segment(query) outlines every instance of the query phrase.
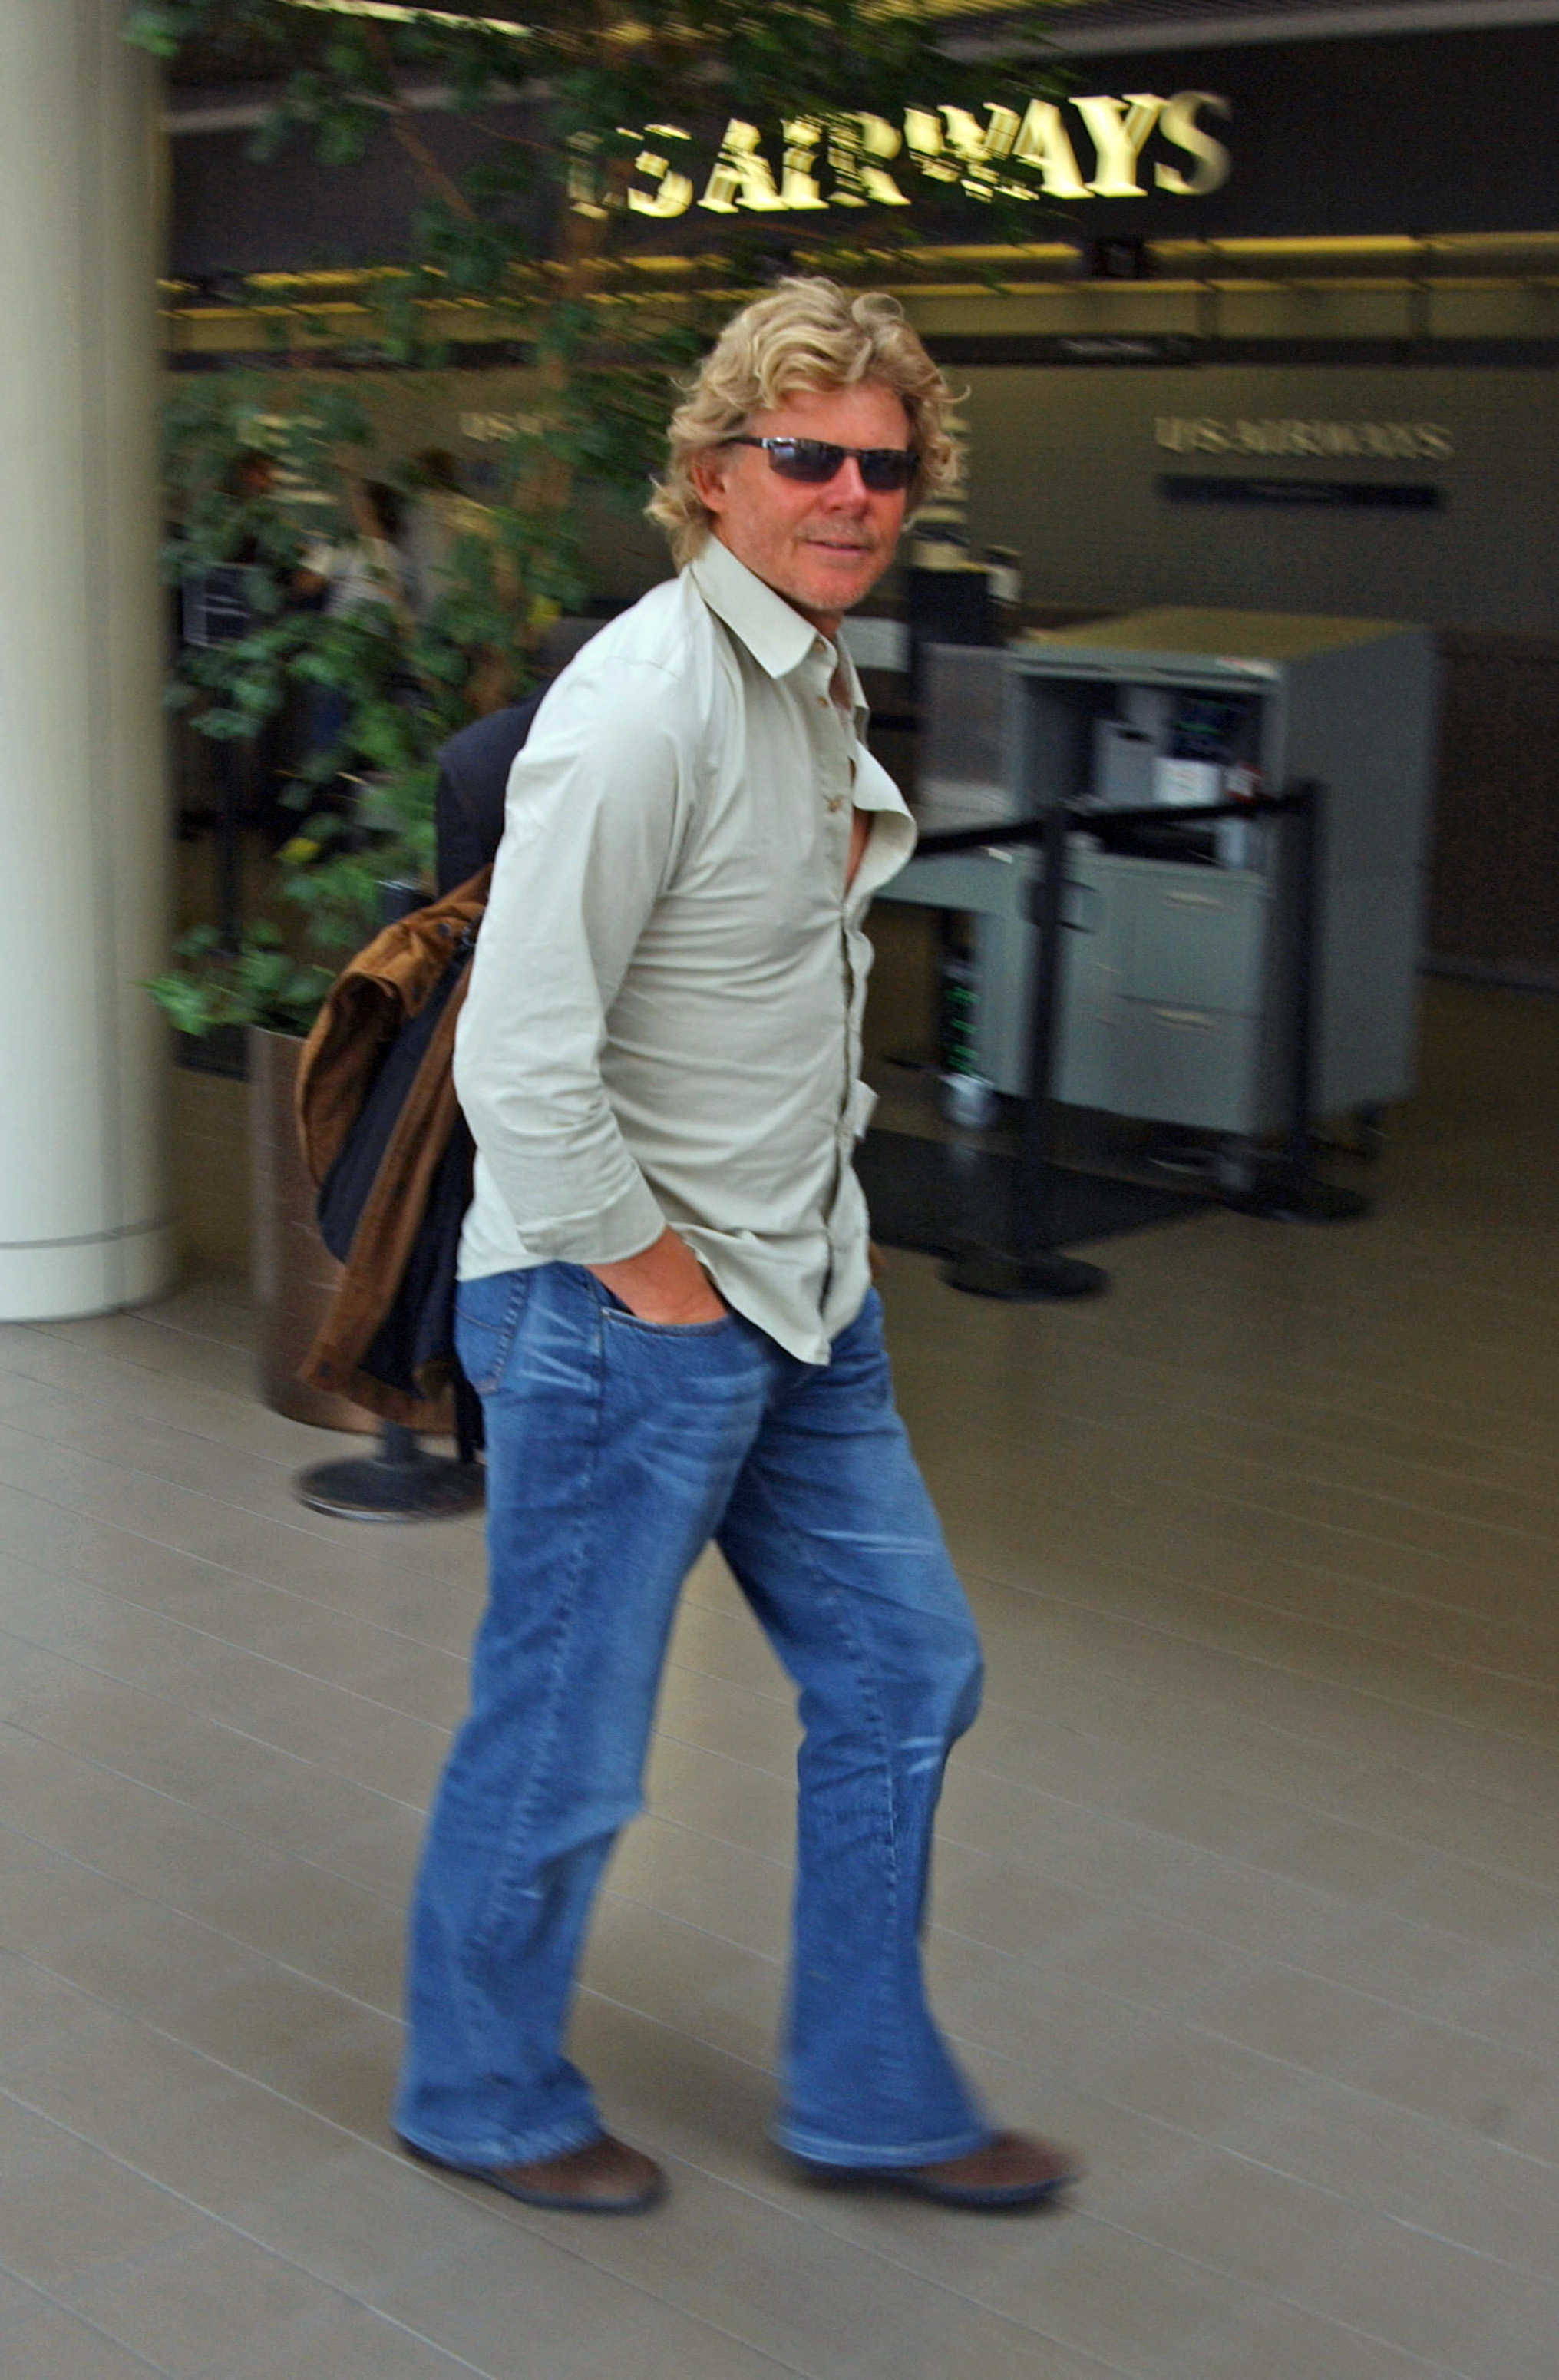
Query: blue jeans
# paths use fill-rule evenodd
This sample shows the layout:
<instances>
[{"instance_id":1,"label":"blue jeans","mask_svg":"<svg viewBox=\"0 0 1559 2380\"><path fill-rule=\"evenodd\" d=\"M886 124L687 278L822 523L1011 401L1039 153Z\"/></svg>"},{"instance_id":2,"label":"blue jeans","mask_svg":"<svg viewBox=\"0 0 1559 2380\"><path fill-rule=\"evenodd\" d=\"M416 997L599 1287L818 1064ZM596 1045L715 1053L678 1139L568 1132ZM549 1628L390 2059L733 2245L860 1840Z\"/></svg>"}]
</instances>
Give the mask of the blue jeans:
<instances>
[{"instance_id":1,"label":"blue jeans","mask_svg":"<svg viewBox=\"0 0 1559 2380\"><path fill-rule=\"evenodd\" d=\"M471 1704L437 1793L412 1911L408 1985L409 2042L394 2119L404 2138L448 2162L487 2167L539 2160L585 2145L602 2129L587 2083L562 2049L575 1970L591 1901L618 1829L641 1808L644 1763L674 1608L684 1575L713 1536L800 1693L798 1873L778 2141L799 2156L835 2165L910 2166L964 2155L992 2131L926 2007L920 1951L933 1824L948 1752L976 1714L982 1664L974 1626L894 1404L876 1292L821 1367L798 1361L739 1316L682 1328L636 1319L585 1269L560 1263L462 1284L456 1312L460 1358L484 1400L489 1463L490 1600L474 1647Z\"/></svg>"}]
</instances>

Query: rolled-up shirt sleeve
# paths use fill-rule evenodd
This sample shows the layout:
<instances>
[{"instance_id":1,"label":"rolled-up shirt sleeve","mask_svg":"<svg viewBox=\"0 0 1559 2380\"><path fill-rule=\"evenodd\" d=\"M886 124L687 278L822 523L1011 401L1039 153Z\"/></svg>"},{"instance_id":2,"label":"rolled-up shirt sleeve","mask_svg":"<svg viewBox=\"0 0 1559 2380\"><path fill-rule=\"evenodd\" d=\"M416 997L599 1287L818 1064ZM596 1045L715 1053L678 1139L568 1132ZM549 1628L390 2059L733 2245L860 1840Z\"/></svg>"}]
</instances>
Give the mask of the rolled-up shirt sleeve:
<instances>
[{"instance_id":1,"label":"rolled-up shirt sleeve","mask_svg":"<svg viewBox=\"0 0 1559 2380\"><path fill-rule=\"evenodd\" d=\"M676 733L676 686L655 663L625 662L606 686L586 672L553 689L511 772L504 831L457 1037L454 1084L473 1136L528 1254L538 1261L618 1262L651 1245L665 1227L660 1207L623 1139L602 1082L601 1059L610 1008L645 926L672 873L692 801L691 770Z\"/></svg>"}]
</instances>

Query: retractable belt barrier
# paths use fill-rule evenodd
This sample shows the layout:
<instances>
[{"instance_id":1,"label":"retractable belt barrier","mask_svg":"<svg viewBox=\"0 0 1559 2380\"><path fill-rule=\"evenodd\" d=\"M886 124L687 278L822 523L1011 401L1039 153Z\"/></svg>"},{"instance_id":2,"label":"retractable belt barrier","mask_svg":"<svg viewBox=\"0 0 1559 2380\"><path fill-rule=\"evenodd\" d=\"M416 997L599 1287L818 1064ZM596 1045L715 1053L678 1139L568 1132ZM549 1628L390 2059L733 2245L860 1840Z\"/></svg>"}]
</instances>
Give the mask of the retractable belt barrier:
<instances>
[{"instance_id":1,"label":"retractable belt barrier","mask_svg":"<svg viewBox=\"0 0 1559 2380\"><path fill-rule=\"evenodd\" d=\"M1325 790L1318 782L1303 779L1275 794L1202 804L1107 809L1057 803L1031 820L925 833L916 847L920 858L1011 846L1039 846L1044 872L1033 890L1031 917L1040 934L1032 996L1028 1084L1018 1150L1013 1248L973 1247L944 1264L942 1278L970 1293L1021 1302L1096 1294L1108 1285L1103 1269L1061 1254L1055 1243L1057 1100L1052 1087L1064 993L1063 940L1068 836L1101 826L1183 825L1272 816L1284 825L1291 840L1295 910L1287 1021L1287 1134L1284 1148L1248 1189L1228 1195L1223 1203L1245 1214L1278 1220L1341 1220L1367 1215L1370 1203L1358 1193L1323 1182L1314 1173L1311 1126L1315 1027L1320 976L1320 876L1323 864Z\"/></svg>"}]
</instances>

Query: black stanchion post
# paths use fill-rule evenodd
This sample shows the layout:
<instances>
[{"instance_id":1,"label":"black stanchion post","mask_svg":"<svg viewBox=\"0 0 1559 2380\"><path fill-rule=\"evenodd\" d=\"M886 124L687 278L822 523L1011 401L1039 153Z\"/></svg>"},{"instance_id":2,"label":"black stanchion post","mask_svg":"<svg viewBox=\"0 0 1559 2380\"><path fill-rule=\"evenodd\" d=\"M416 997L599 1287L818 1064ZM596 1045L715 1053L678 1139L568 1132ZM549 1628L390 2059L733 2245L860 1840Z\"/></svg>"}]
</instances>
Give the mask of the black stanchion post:
<instances>
[{"instance_id":1,"label":"black stanchion post","mask_svg":"<svg viewBox=\"0 0 1559 2380\"><path fill-rule=\"evenodd\" d=\"M1370 1214L1371 1202L1359 1192L1323 1182L1314 1175L1311 1129L1317 1013L1322 985L1322 895L1324 857L1324 787L1311 780L1289 786L1286 804L1292 856L1293 929L1288 1046L1287 1124L1286 1147L1281 1160L1247 1191L1231 1195L1226 1202L1238 1211L1266 1220L1299 1221L1349 1220Z\"/></svg>"},{"instance_id":2,"label":"black stanchion post","mask_svg":"<svg viewBox=\"0 0 1559 2380\"><path fill-rule=\"evenodd\" d=\"M973 1249L944 1265L941 1278L966 1293L1013 1302L1035 1302L1098 1293L1107 1286L1107 1275L1098 1267L1059 1254L1053 1245L1052 1160L1054 1142L1053 1062L1064 986L1062 971L1063 905L1070 815L1064 805L1054 805L1045 813L1041 843L1045 868L1033 919L1039 929L1033 991L1028 1092L1023 1113L1010 1227L1011 1251Z\"/></svg>"},{"instance_id":3,"label":"black stanchion post","mask_svg":"<svg viewBox=\"0 0 1559 2380\"><path fill-rule=\"evenodd\" d=\"M481 1463L429 1452L414 1430L392 1421L381 1425L377 1451L371 1456L351 1457L309 1467L294 1478L294 1494L309 1509L345 1519L396 1521L453 1517L480 1507L485 1496L485 1474ZM391 925L423 905L427 897L416 885L389 881L381 887L381 923Z\"/></svg>"}]
</instances>

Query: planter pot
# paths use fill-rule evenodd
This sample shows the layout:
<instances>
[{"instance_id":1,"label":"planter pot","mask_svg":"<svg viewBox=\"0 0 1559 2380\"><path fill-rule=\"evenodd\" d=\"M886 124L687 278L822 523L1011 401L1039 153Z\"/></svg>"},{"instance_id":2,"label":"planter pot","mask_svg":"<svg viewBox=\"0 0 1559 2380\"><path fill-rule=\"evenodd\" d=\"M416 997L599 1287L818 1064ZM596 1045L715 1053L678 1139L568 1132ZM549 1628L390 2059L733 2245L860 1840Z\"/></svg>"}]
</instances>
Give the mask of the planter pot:
<instances>
[{"instance_id":1,"label":"planter pot","mask_svg":"<svg viewBox=\"0 0 1559 2380\"><path fill-rule=\"evenodd\" d=\"M312 1342L342 1269L320 1241L314 1215L315 1192L298 1148L293 1109L295 1077L303 1045L302 1038L251 1027L248 1034L250 1143L253 1202L253 1288L261 1320L259 1356L260 1395L269 1407L291 1418L312 1425L368 1434L380 1430L376 1416L348 1400L309 1386L296 1378L296 1369Z\"/></svg>"}]
</instances>

